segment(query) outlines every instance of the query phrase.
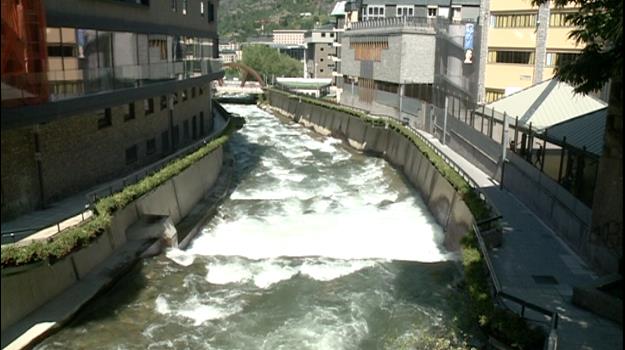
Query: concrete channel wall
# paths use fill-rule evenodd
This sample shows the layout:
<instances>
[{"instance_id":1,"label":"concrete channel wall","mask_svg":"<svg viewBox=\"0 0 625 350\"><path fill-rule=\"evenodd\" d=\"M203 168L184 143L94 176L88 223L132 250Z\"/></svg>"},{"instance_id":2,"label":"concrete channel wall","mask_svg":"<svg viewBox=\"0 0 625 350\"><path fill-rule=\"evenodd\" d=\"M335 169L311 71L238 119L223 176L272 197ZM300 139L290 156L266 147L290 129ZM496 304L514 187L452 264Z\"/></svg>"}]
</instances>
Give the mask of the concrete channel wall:
<instances>
[{"instance_id":1,"label":"concrete channel wall","mask_svg":"<svg viewBox=\"0 0 625 350\"><path fill-rule=\"evenodd\" d=\"M359 118L343 112L304 102L273 91L265 91L270 104L279 112L306 126L324 134L342 139L355 149L368 153L381 156L402 172L408 180L418 191L431 212L445 232L444 246L448 249L454 251L460 249L460 238L469 232L474 219L469 209L454 188L407 138L392 130L370 125Z\"/></svg>"},{"instance_id":2,"label":"concrete channel wall","mask_svg":"<svg viewBox=\"0 0 625 350\"><path fill-rule=\"evenodd\" d=\"M87 247L73 253L52 265L44 262L37 266L24 267L21 271L14 268L11 275L3 271L1 287L1 327L2 331L55 297L78 281L82 279L93 269L133 238L129 233L128 228L145 216L154 215L168 216L174 224L179 223L214 185L221 170L224 154L221 146L176 176L114 213L110 228Z\"/></svg>"}]
</instances>

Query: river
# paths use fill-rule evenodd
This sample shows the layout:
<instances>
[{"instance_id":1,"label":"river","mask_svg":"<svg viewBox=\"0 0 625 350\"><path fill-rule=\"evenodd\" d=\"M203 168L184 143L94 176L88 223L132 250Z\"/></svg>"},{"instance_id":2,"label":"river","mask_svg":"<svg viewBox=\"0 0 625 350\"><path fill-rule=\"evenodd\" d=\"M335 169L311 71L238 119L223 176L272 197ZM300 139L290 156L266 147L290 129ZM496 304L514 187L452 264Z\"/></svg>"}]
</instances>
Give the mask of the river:
<instances>
[{"instance_id":1,"label":"river","mask_svg":"<svg viewBox=\"0 0 625 350\"><path fill-rule=\"evenodd\" d=\"M339 140L320 136L294 123L282 120L254 106L226 105L227 109L248 119L245 127L231 139L231 150L235 156L235 190L219 207L218 213L184 251L173 249L161 255L143 260L107 292L89 304L72 322L40 344L36 349L370 349L431 348L434 339L454 342L463 335L461 328L466 302L465 293L455 286L461 277L457 254L444 250L442 231L418 195L398 172L381 159L365 156L348 149Z\"/></svg>"}]
</instances>

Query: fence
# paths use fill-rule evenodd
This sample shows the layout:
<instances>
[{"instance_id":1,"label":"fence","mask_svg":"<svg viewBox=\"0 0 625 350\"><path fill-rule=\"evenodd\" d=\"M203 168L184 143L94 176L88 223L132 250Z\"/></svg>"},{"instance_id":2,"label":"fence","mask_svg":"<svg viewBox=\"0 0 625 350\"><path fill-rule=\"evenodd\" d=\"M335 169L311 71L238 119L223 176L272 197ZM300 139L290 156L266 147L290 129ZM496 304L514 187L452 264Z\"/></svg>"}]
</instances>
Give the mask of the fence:
<instances>
[{"instance_id":1,"label":"fence","mask_svg":"<svg viewBox=\"0 0 625 350\"><path fill-rule=\"evenodd\" d=\"M90 217L92 213L91 209L99 198L105 197L121 190L127 186L134 184L146 177L157 172L173 160L183 157L194 152L201 147L219 137L226 128L228 128L231 121L229 113L217 102L213 102L213 115L219 116L226 121L219 130L215 130L208 136L182 149L125 177L117 180L103 187L91 192L86 195L86 203L83 211L73 213L60 220L55 224L37 227L31 227L2 231L1 236L2 244L14 243L19 241L32 234L48 230L57 230L46 233L46 238L53 236L63 229L77 224ZM69 225L63 225L64 221L74 218L78 219L80 215L80 220Z\"/></svg>"},{"instance_id":2,"label":"fence","mask_svg":"<svg viewBox=\"0 0 625 350\"><path fill-rule=\"evenodd\" d=\"M512 302L519 306L521 310L520 313L521 317L525 318L525 310L530 309L542 314L551 319L550 326L549 335L545 344L545 349L549 350L553 350L557 349L557 331L559 316L558 311L551 311L538 305L534 304L514 295L504 292L498 279L487 248L482 235L482 227L503 218L494 206L491 210L493 217L479 222L474 222L473 226L478 242L479 247L485 261L491 283L493 295L500 305L505 305L504 300ZM481 199L486 200L486 197L478 184L454 161L448 157L426 138L410 123L406 124L411 128L415 136L425 143L452 168L466 180L470 185L474 189L478 192ZM384 116L382 119L396 119Z\"/></svg>"}]
</instances>

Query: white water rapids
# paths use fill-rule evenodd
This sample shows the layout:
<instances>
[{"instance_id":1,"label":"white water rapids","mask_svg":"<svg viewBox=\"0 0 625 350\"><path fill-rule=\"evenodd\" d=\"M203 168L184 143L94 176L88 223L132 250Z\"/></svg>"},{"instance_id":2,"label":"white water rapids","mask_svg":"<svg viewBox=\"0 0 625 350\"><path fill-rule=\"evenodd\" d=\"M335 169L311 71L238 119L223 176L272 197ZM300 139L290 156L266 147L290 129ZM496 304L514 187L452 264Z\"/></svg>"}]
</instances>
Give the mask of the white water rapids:
<instances>
[{"instance_id":1,"label":"white water rapids","mask_svg":"<svg viewBox=\"0 0 625 350\"><path fill-rule=\"evenodd\" d=\"M231 150L235 157L236 178L234 192L219 208L218 213L185 250L171 249L163 256L148 259L115 286L112 292L102 297L69 326L41 344L40 349L83 348L129 349L395 349L400 344L421 344L424 335L448 336L463 308L463 294L450 287L459 276L456 255L442 248L442 232L416 192L407 185L399 174L382 159L367 157L347 149L337 139L321 137L297 124L283 121L253 106L226 105L229 111L244 116L248 124L231 140Z\"/></svg>"}]
</instances>

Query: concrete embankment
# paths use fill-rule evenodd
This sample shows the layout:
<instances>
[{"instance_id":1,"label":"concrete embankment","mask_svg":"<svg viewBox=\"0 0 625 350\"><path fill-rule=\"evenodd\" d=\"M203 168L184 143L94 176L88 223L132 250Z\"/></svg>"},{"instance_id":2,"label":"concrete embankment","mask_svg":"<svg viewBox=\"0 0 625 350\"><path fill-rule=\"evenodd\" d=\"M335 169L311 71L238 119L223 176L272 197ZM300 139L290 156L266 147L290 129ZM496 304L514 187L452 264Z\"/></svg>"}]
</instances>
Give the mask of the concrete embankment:
<instances>
[{"instance_id":1,"label":"concrete embankment","mask_svg":"<svg viewBox=\"0 0 625 350\"><path fill-rule=\"evenodd\" d=\"M65 322L85 303L103 289L110 285L143 254L158 252L166 245L186 244L198 230L198 226L208 218L206 214L197 209L198 205L208 212L222 196L215 192L226 193L227 181L223 179L222 164L226 168L232 163L224 153L224 147L220 146L191 166L113 214L110 228L88 246L69 255L53 264L45 262L16 268L2 269L2 348L26 348Z\"/></svg>"},{"instance_id":2,"label":"concrete embankment","mask_svg":"<svg viewBox=\"0 0 625 350\"><path fill-rule=\"evenodd\" d=\"M266 93L271 111L284 115L324 135L330 135L342 139L353 148L363 152L383 157L394 166L401 170L409 182L420 192L421 196L431 212L445 231L445 247L450 250L458 250L460 246L460 238L469 232L474 219L469 209L455 189L437 170L433 165L411 141L397 132L388 128L375 126L365 123L362 119L344 112L308 103L297 98L290 98L286 95L268 90Z\"/></svg>"}]
</instances>

